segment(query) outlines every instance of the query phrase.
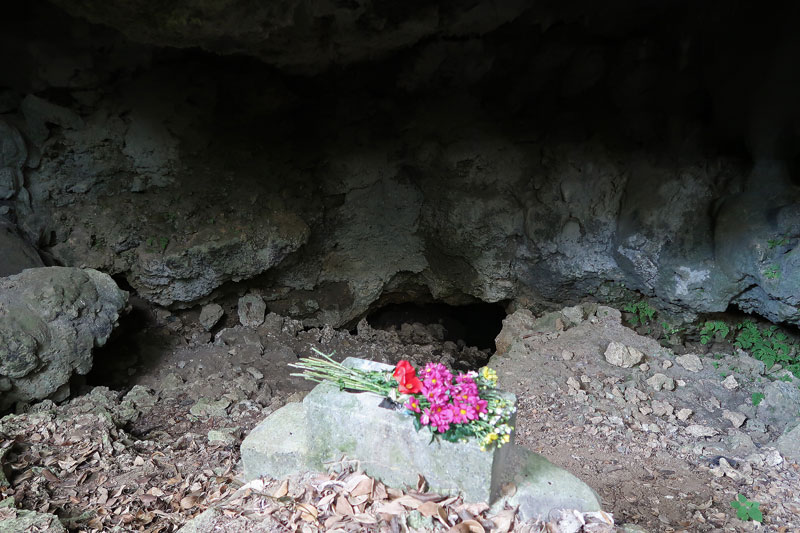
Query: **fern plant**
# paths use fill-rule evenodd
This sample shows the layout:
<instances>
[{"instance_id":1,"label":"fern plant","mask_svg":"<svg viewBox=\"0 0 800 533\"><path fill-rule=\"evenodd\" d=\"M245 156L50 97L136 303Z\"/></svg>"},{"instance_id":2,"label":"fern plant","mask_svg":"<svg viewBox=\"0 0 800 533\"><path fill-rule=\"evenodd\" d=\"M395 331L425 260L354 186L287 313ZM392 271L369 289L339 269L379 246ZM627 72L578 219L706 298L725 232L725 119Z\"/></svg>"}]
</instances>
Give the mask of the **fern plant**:
<instances>
[{"instance_id":1,"label":"fern plant","mask_svg":"<svg viewBox=\"0 0 800 533\"><path fill-rule=\"evenodd\" d=\"M730 328L726 323L716 320L718 321L706 321L703 327L701 328L700 333L701 344L705 345L712 341L712 339L716 338L720 340L724 340L730 332Z\"/></svg>"}]
</instances>

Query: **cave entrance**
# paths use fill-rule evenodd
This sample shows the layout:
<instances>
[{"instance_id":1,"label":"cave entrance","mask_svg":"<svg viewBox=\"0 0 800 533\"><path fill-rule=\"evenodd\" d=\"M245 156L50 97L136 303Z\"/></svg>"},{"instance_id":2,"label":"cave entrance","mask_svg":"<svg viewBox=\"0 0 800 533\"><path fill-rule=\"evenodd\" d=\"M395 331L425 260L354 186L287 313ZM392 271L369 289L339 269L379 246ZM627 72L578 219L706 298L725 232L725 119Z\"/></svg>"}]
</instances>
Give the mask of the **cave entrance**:
<instances>
[{"instance_id":1,"label":"cave entrance","mask_svg":"<svg viewBox=\"0 0 800 533\"><path fill-rule=\"evenodd\" d=\"M481 350L496 351L495 339L502 329L502 321L506 316L505 305L501 303L477 303L455 306L439 302L432 303L398 303L388 304L379 308L367 315L367 321L374 329L401 329L404 324L420 323L424 325L438 324L443 327L444 336L443 341L450 341L460 345L473 346Z\"/></svg>"}]
</instances>

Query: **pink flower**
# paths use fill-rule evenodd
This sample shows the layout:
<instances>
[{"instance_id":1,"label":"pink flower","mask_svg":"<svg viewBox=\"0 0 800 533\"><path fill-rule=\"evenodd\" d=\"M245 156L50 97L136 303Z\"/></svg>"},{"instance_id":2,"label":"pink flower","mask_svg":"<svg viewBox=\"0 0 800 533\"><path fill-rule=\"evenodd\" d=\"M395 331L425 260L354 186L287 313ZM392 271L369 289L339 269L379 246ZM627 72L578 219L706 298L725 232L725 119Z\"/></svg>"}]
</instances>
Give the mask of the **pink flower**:
<instances>
[{"instance_id":1,"label":"pink flower","mask_svg":"<svg viewBox=\"0 0 800 533\"><path fill-rule=\"evenodd\" d=\"M452 422L456 424L465 423L478 418L478 414L474 405L466 403L454 402L451 407L453 415Z\"/></svg>"},{"instance_id":2,"label":"pink flower","mask_svg":"<svg viewBox=\"0 0 800 533\"><path fill-rule=\"evenodd\" d=\"M419 403L419 401L416 397L412 397L407 400L407 401L404 406L408 409L415 412L420 413L421 411Z\"/></svg>"}]
</instances>

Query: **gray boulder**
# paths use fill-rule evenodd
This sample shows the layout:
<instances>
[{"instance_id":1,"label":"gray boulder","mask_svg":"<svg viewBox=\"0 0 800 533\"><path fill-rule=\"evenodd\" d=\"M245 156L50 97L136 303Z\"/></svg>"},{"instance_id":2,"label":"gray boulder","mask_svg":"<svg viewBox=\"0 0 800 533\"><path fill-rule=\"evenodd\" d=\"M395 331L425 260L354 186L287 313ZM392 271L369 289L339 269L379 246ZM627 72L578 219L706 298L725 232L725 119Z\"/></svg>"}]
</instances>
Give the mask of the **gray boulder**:
<instances>
[{"instance_id":1,"label":"gray boulder","mask_svg":"<svg viewBox=\"0 0 800 533\"><path fill-rule=\"evenodd\" d=\"M266 311L266 304L261 296L254 294L248 294L238 300L238 314L241 324L246 327L257 327L264 323Z\"/></svg>"},{"instance_id":2,"label":"gray boulder","mask_svg":"<svg viewBox=\"0 0 800 533\"><path fill-rule=\"evenodd\" d=\"M206 331L210 331L219 321L222 317L224 313L223 308L218 304L207 304L202 309L199 318L199 322Z\"/></svg>"},{"instance_id":3,"label":"gray boulder","mask_svg":"<svg viewBox=\"0 0 800 533\"><path fill-rule=\"evenodd\" d=\"M0 279L0 382L4 391L0 398L0 410L5 410L18 401L31 401L46 398L57 391L63 392L73 372L86 375L92 365L92 348L105 344L127 300L127 293L119 289L111 277L96 270L59 267L27 269L20 274Z\"/></svg>"},{"instance_id":4,"label":"gray boulder","mask_svg":"<svg viewBox=\"0 0 800 533\"><path fill-rule=\"evenodd\" d=\"M784 457L789 460L800 463L800 423L796 423L795 427L789 429L782 435L778 439L776 444L777 448Z\"/></svg>"}]
</instances>

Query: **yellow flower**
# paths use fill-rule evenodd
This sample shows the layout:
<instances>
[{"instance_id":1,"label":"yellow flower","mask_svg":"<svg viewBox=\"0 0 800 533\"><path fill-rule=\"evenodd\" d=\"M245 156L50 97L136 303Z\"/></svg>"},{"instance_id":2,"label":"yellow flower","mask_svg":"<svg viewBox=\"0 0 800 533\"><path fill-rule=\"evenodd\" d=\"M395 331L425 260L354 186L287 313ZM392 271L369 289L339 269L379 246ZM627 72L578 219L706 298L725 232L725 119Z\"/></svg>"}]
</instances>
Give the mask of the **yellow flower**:
<instances>
[{"instance_id":1,"label":"yellow flower","mask_svg":"<svg viewBox=\"0 0 800 533\"><path fill-rule=\"evenodd\" d=\"M510 435L506 434L504 435L503 435L502 439L501 439L503 443L508 443L510 440Z\"/></svg>"},{"instance_id":2,"label":"yellow flower","mask_svg":"<svg viewBox=\"0 0 800 533\"><path fill-rule=\"evenodd\" d=\"M490 441L488 442L493 442L498 439L498 435L495 433L490 433L487 437L487 439Z\"/></svg>"}]
</instances>

